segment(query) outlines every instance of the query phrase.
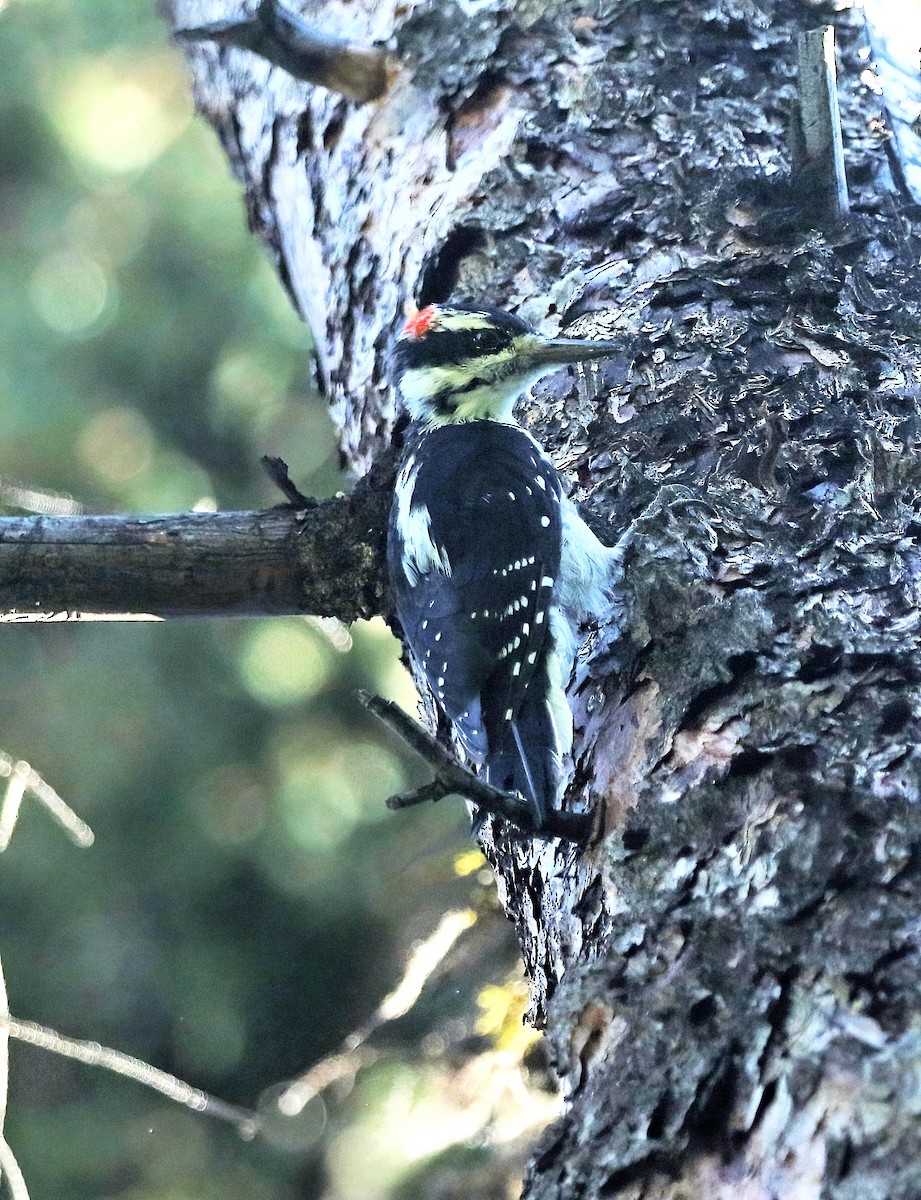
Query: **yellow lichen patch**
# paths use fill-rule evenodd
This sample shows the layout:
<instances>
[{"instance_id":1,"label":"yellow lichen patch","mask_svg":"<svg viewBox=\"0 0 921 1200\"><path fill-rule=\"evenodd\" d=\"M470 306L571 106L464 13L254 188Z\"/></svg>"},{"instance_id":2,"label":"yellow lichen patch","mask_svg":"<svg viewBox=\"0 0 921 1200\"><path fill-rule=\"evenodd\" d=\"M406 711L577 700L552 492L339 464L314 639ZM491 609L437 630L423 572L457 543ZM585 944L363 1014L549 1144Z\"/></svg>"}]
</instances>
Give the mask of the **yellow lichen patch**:
<instances>
[{"instance_id":1,"label":"yellow lichen patch","mask_svg":"<svg viewBox=\"0 0 921 1200\"><path fill-rule=\"evenodd\" d=\"M457 855L454 860L454 869L455 875L461 878L470 876L486 866L486 859L478 849L470 849Z\"/></svg>"},{"instance_id":2,"label":"yellow lichen patch","mask_svg":"<svg viewBox=\"0 0 921 1200\"><path fill-rule=\"evenodd\" d=\"M480 1013L475 1025L477 1032L490 1038L498 1050L511 1052L520 1057L541 1036L532 1027L523 1025L523 1018L528 1006L528 990L523 980L515 979L501 985L491 985L483 988L476 997Z\"/></svg>"}]
</instances>

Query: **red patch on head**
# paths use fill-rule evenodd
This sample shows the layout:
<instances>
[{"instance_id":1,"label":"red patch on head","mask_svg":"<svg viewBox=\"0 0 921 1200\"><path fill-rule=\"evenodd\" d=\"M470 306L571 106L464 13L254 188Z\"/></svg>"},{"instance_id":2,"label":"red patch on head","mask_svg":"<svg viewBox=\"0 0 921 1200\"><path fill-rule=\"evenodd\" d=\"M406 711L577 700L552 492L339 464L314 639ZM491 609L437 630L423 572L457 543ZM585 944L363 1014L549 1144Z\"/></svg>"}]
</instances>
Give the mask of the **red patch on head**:
<instances>
[{"instance_id":1,"label":"red patch on head","mask_svg":"<svg viewBox=\"0 0 921 1200\"><path fill-rule=\"evenodd\" d=\"M402 336L420 338L425 335L436 315L436 306L430 305L421 310L407 321L402 330Z\"/></svg>"}]
</instances>

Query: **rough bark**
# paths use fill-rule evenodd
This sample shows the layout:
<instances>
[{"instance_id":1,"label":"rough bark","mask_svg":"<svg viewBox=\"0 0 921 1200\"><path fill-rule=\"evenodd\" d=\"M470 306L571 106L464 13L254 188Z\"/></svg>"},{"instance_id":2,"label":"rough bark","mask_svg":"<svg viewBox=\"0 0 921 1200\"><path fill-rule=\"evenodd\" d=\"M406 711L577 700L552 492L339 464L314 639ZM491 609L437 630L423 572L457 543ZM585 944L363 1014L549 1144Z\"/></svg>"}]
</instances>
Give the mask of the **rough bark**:
<instances>
[{"instance_id":1,"label":"rough bark","mask_svg":"<svg viewBox=\"0 0 921 1200\"><path fill-rule=\"evenodd\" d=\"M647 523L627 566L623 628L596 636L571 689L578 735L573 807L602 806L606 834L592 850L508 840L499 829L487 843L533 988L533 1018L543 1024L568 1106L536 1154L524 1191L529 1199L825 1197L898 1200L921 1195L918 768L919 460L918 244L911 211L898 207L880 141L868 126L878 102L858 85L861 32L852 14L792 0L555 0L403 5L359 0L294 7L356 44L388 39L397 66L384 97L364 107L290 79L242 50L189 52L198 104L215 126L245 187L251 222L272 248L293 299L310 323L346 457L360 472L389 441L394 413L384 350L404 303L470 295L513 308L545 328L623 337L624 356L585 378L561 373L521 407L609 541L670 481L700 496ZM839 229L810 228L809 177L789 175L786 141L798 31L830 20L838 25L852 219ZM210 16L205 0L173 0L174 25L198 26Z\"/></svg>"}]
</instances>

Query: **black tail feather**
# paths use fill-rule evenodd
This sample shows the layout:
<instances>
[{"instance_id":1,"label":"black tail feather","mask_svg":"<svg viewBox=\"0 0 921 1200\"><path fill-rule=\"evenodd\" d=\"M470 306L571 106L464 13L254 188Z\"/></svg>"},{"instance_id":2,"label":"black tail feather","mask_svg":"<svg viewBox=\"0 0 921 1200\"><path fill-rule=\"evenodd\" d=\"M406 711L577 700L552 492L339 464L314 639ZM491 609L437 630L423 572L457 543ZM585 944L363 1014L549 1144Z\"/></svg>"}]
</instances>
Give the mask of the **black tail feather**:
<instances>
[{"instance_id":1,"label":"black tail feather","mask_svg":"<svg viewBox=\"0 0 921 1200\"><path fill-rule=\"evenodd\" d=\"M514 721L505 727L498 752L494 752L491 745L485 769L486 781L503 790L520 794L533 808L539 823L558 805L562 768L559 738L544 696L527 697Z\"/></svg>"}]
</instances>

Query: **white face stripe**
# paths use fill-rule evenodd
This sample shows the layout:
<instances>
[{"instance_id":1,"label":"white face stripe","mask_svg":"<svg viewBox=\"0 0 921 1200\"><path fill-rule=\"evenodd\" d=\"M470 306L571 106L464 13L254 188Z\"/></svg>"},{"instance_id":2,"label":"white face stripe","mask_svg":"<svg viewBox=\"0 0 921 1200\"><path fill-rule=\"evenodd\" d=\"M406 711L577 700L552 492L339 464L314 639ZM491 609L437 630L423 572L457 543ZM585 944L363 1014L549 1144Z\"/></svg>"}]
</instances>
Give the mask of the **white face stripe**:
<instances>
[{"instance_id":1,"label":"white face stripe","mask_svg":"<svg viewBox=\"0 0 921 1200\"><path fill-rule=\"evenodd\" d=\"M534 342L534 334L522 333L504 348L488 355L479 355L464 364L449 364L426 367L413 367L403 371L398 381L399 390L406 408L412 418L434 427L460 421L486 418L510 422L515 402L534 383L544 375L559 368L559 363L526 367L528 351ZM486 314L465 313L452 315L440 314L430 327L433 336L438 337L438 330L467 330L492 327L492 319ZM432 397L445 390L455 391L456 409L446 414L432 411ZM473 379L483 379L483 386L464 392ZM506 373L502 370L511 363L519 363L519 369ZM416 335L404 334L406 340Z\"/></svg>"},{"instance_id":2,"label":"white face stripe","mask_svg":"<svg viewBox=\"0 0 921 1200\"><path fill-rule=\"evenodd\" d=\"M494 381L492 376L517 357L515 347L510 347L487 356L481 356L464 364L412 368L403 372L398 383L405 406L413 419L426 421L434 425L482 417L510 420L513 405L523 389L521 378L514 375ZM455 411L447 414L432 413L430 405L433 397L446 389L459 394ZM482 377L483 385L469 391L464 391L471 381Z\"/></svg>"},{"instance_id":3,"label":"white face stripe","mask_svg":"<svg viewBox=\"0 0 921 1200\"><path fill-rule=\"evenodd\" d=\"M429 328L435 331L441 329L451 331L490 328L493 324L493 320L486 312L473 312L467 311L456 313L442 311L438 312Z\"/></svg>"}]
</instances>

